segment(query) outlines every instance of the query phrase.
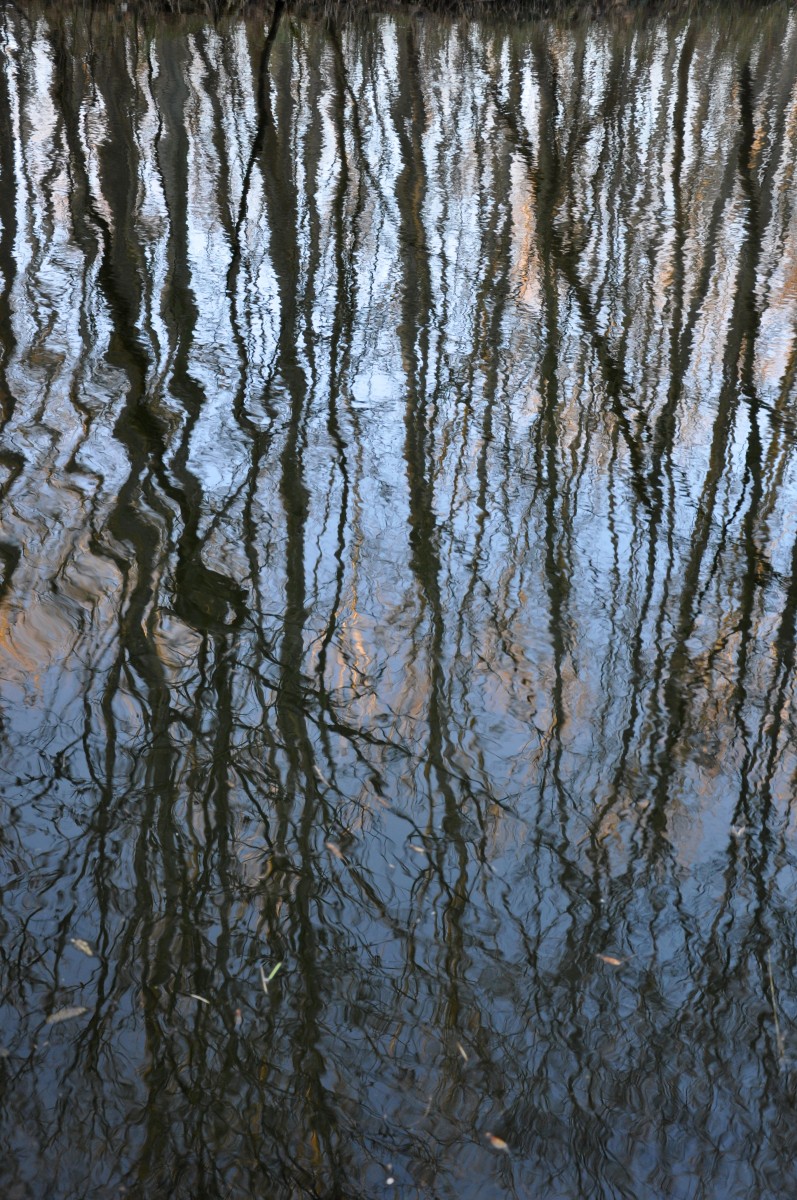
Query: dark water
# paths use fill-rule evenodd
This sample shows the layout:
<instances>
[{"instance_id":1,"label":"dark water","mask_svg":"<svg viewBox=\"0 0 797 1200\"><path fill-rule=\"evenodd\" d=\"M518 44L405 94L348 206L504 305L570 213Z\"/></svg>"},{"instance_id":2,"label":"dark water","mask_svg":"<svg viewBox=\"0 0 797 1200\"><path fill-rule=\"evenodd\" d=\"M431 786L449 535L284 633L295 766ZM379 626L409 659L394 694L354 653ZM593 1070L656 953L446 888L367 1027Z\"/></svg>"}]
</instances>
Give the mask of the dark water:
<instances>
[{"instance_id":1,"label":"dark water","mask_svg":"<svg viewBox=\"0 0 797 1200\"><path fill-rule=\"evenodd\" d=\"M797 16L786 7L568 26L471 24L417 16L328 25L290 18L222 24L0 6L0 521L0 1191L7 1200L449 1198L677 1200L789 1197L797 1190L797 725Z\"/></svg>"}]
</instances>

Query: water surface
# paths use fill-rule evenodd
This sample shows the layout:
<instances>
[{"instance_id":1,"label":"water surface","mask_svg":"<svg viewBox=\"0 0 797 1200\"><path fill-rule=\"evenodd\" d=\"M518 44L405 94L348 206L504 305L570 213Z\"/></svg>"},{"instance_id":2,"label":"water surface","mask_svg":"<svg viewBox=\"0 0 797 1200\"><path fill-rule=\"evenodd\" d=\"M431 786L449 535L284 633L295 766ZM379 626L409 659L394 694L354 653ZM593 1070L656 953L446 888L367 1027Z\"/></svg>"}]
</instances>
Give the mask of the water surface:
<instances>
[{"instance_id":1,"label":"water surface","mask_svg":"<svg viewBox=\"0 0 797 1200\"><path fill-rule=\"evenodd\" d=\"M146 19L114 9L1 5L0 16L0 1182L7 1200L450 1198L761 1200L797 1189L797 873L795 677L797 642L797 17L787 6L568 25L451 21L418 14L355 21Z\"/></svg>"}]
</instances>

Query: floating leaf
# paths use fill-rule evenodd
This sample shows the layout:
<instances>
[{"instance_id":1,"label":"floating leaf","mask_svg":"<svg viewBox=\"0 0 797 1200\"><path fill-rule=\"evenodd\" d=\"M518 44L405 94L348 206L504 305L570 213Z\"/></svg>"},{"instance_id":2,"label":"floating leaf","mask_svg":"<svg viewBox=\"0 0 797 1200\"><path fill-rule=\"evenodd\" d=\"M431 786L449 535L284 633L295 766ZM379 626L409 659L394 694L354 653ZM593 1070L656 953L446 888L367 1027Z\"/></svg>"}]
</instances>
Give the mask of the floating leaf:
<instances>
[{"instance_id":1,"label":"floating leaf","mask_svg":"<svg viewBox=\"0 0 797 1200\"><path fill-rule=\"evenodd\" d=\"M427 853L426 849L422 846L416 845L410 843L408 848L416 853L425 854Z\"/></svg>"},{"instance_id":2,"label":"floating leaf","mask_svg":"<svg viewBox=\"0 0 797 1200\"><path fill-rule=\"evenodd\" d=\"M188 996L203 1004L207 1005L211 1004L209 1000L200 995L192 993L189 993Z\"/></svg>"},{"instance_id":3,"label":"floating leaf","mask_svg":"<svg viewBox=\"0 0 797 1200\"><path fill-rule=\"evenodd\" d=\"M46 1019L46 1024L51 1025L63 1022L80 1016L88 1012L88 1008L81 1006L75 1006L73 1007L65 1007L49 1015Z\"/></svg>"},{"instance_id":4,"label":"floating leaf","mask_svg":"<svg viewBox=\"0 0 797 1200\"><path fill-rule=\"evenodd\" d=\"M82 938L71 938L70 941L73 946L84 954L89 957L94 957L94 952L90 944Z\"/></svg>"},{"instance_id":5,"label":"floating leaf","mask_svg":"<svg viewBox=\"0 0 797 1200\"><path fill-rule=\"evenodd\" d=\"M597 957L606 964L613 966L622 966L625 960L610 955L598 954Z\"/></svg>"},{"instance_id":6,"label":"floating leaf","mask_svg":"<svg viewBox=\"0 0 797 1200\"><path fill-rule=\"evenodd\" d=\"M469 1058L465 1050L460 1042L457 1042L456 1045L459 1052L465 1063L469 1062Z\"/></svg>"},{"instance_id":7,"label":"floating leaf","mask_svg":"<svg viewBox=\"0 0 797 1200\"><path fill-rule=\"evenodd\" d=\"M236 1031L240 1029L243 1019L242 1011L239 1007L235 1011L234 1022L234 1026Z\"/></svg>"},{"instance_id":8,"label":"floating leaf","mask_svg":"<svg viewBox=\"0 0 797 1200\"><path fill-rule=\"evenodd\" d=\"M266 982L271 982L277 974L283 965L282 961L279 961L274 967L268 976Z\"/></svg>"},{"instance_id":9,"label":"floating leaf","mask_svg":"<svg viewBox=\"0 0 797 1200\"><path fill-rule=\"evenodd\" d=\"M488 1131L485 1135L487 1140L494 1149L503 1152L509 1152L509 1147L506 1141Z\"/></svg>"}]
</instances>

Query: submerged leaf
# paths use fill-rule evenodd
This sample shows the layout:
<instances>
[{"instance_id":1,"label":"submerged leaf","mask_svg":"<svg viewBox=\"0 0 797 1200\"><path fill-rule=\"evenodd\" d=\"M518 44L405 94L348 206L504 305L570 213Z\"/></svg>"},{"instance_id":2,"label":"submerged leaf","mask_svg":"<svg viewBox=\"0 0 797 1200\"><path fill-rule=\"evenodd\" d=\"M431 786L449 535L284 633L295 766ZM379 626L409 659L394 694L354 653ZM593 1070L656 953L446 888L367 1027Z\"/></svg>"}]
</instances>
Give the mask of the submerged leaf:
<instances>
[{"instance_id":1,"label":"submerged leaf","mask_svg":"<svg viewBox=\"0 0 797 1200\"><path fill-rule=\"evenodd\" d=\"M65 1007L49 1015L46 1019L46 1024L52 1025L78 1017L88 1012L88 1008L81 1006L76 1006L72 1007Z\"/></svg>"},{"instance_id":2,"label":"submerged leaf","mask_svg":"<svg viewBox=\"0 0 797 1200\"><path fill-rule=\"evenodd\" d=\"M485 1137L493 1148L499 1151L505 1152L509 1152L509 1147L506 1141L490 1132L486 1132Z\"/></svg>"},{"instance_id":3,"label":"submerged leaf","mask_svg":"<svg viewBox=\"0 0 797 1200\"><path fill-rule=\"evenodd\" d=\"M189 997L194 999L203 1004L207 1005L211 1004L209 1000L200 995L192 993L188 993Z\"/></svg>"},{"instance_id":4,"label":"submerged leaf","mask_svg":"<svg viewBox=\"0 0 797 1200\"><path fill-rule=\"evenodd\" d=\"M325 845L328 850L333 854L333 856L339 860L344 861L344 855L338 846L331 842L326 842Z\"/></svg>"},{"instance_id":5,"label":"submerged leaf","mask_svg":"<svg viewBox=\"0 0 797 1200\"><path fill-rule=\"evenodd\" d=\"M614 966L621 966L625 960L610 955L598 954L597 957L606 964Z\"/></svg>"}]
</instances>

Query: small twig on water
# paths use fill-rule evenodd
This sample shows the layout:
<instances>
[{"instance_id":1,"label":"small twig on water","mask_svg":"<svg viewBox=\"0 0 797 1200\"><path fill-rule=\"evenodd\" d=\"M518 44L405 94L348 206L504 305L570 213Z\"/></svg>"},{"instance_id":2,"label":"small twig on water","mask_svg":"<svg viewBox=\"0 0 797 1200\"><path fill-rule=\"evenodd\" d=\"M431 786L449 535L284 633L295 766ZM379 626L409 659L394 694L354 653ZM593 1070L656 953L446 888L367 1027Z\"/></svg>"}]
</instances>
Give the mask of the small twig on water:
<instances>
[{"instance_id":1,"label":"small twig on water","mask_svg":"<svg viewBox=\"0 0 797 1200\"><path fill-rule=\"evenodd\" d=\"M267 977L261 964L260 971L261 981L264 993L268 996L268 985L275 977L282 967L282 960L275 965Z\"/></svg>"},{"instance_id":2,"label":"small twig on water","mask_svg":"<svg viewBox=\"0 0 797 1200\"><path fill-rule=\"evenodd\" d=\"M775 994L771 952L771 948L768 952L768 969L772 1007L775 1027L779 1066L783 1067L785 1058L784 1043L779 1020Z\"/></svg>"}]
</instances>

